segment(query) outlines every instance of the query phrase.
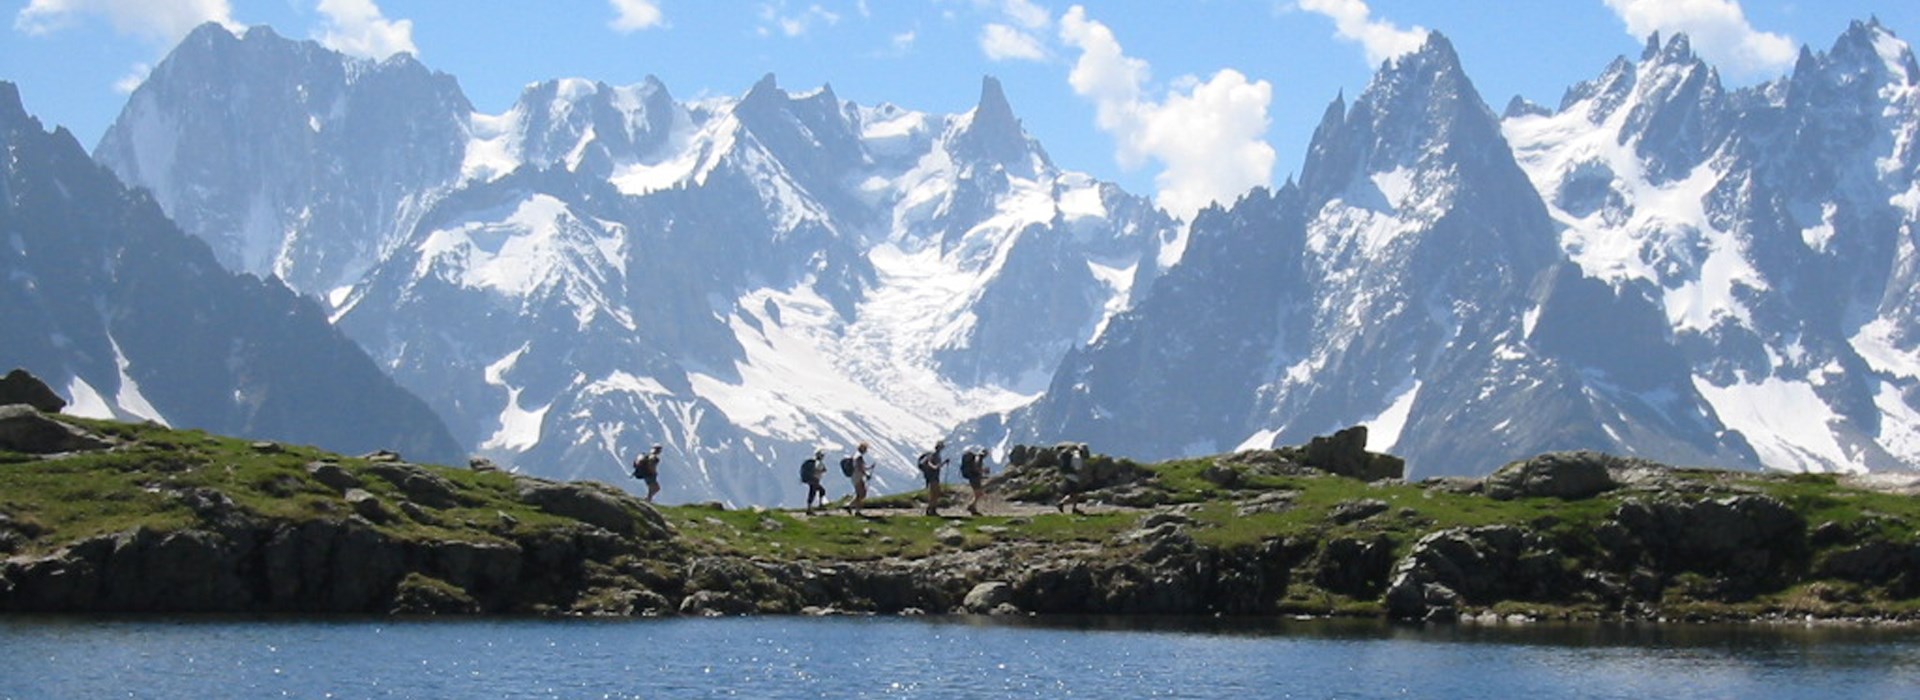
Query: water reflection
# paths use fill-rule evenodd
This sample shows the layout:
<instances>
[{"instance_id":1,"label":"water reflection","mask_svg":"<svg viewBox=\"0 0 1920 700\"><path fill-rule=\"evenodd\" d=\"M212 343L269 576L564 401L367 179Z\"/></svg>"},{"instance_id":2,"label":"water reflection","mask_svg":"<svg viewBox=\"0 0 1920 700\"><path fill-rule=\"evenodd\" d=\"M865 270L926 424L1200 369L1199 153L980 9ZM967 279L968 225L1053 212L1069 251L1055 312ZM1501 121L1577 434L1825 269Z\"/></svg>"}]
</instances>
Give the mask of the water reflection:
<instances>
[{"instance_id":1,"label":"water reflection","mask_svg":"<svg viewBox=\"0 0 1920 700\"><path fill-rule=\"evenodd\" d=\"M141 697L951 697L1519 697L1920 697L1920 629L1846 626L1565 624L1412 626L1361 620L1064 617L776 618L613 620L490 619L486 620L328 620L0 618L0 698L136 696Z\"/></svg>"}]
</instances>

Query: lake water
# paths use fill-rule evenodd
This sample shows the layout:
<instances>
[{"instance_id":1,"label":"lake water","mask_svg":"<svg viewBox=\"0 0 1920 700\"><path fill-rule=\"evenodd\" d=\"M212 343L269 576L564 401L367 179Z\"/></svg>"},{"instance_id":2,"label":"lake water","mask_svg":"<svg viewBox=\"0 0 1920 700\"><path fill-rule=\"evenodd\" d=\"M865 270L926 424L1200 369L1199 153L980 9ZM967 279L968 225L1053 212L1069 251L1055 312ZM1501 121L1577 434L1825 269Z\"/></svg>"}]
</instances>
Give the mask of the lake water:
<instances>
[{"instance_id":1,"label":"lake water","mask_svg":"<svg viewBox=\"0 0 1920 700\"><path fill-rule=\"evenodd\" d=\"M1559 625L1420 627L1356 621L1231 621L1175 619L801 618L582 620L352 620L131 619L0 617L0 698L680 698L684 697L1177 698L1920 698L1920 629L1771 625L1713 626Z\"/></svg>"}]
</instances>

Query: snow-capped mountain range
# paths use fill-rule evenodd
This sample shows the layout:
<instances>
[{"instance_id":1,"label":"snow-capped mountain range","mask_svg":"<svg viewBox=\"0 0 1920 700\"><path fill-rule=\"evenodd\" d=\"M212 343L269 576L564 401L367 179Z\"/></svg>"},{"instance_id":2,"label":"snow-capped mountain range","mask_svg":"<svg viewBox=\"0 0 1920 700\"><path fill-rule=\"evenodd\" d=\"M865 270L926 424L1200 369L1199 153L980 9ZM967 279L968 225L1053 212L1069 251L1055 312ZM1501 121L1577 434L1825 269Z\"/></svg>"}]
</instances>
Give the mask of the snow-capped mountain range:
<instances>
[{"instance_id":1,"label":"snow-capped mountain range","mask_svg":"<svg viewBox=\"0 0 1920 700\"><path fill-rule=\"evenodd\" d=\"M504 114L477 113L452 80L405 56L368 63L256 29L199 28L150 74L94 154L239 270L276 277L329 306L333 320L404 386L426 399L468 448L538 475L619 480L624 463L650 442L666 444L671 500L799 501L794 467L814 450L875 443L884 487L908 485L907 458L949 431L978 442L1080 440L1102 451L1150 459L1294 442L1354 423L1371 427L1372 447L1407 456L1413 475L1479 473L1544 449L1595 448L1683 463L1825 471L1920 465L1920 358L1915 346L1917 70L1909 46L1876 22L1862 22L1778 81L1732 91L1675 36L1571 89L1557 109L1515 101L1499 116L1479 96L1444 36L1384 66L1362 94L1330 104L1298 179L1175 223L1140 197L1053 164L989 77L972 112L945 115L843 102L829 88L789 93L770 75L738 97L678 101L658 79L623 88L573 78L535 84Z\"/></svg>"},{"instance_id":2,"label":"snow-capped mountain range","mask_svg":"<svg viewBox=\"0 0 1920 700\"><path fill-rule=\"evenodd\" d=\"M451 80L403 56L377 63L351 59L256 28L237 35L209 25L190 35L134 94L95 155L219 249L223 261L331 303L335 322L441 414L464 445L520 469L549 476L617 480L637 450L663 443L673 500L776 501L802 493L793 469L817 447L842 452L865 440L875 445L883 483L905 483L908 459L966 418L1019 405L1038 392L1066 349L1086 342L1180 251L1179 227L1142 198L1055 165L1024 132L995 80L984 80L976 109L954 116L845 103L828 88L789 94L769 75L741 96L681 103L656 79L629 88L563 79L532 85L504 115L475 113Z\"/></svg>"},{"instance_id":3,"label":"snow-capped mountain range","mask_svg":"<svg viewBox=\"0 0 1920 700\"><path fill-rule=\"evenodd\" d=\"M1595 448L1682 463L1819 471L1914 468L1920 459L1920 361L1914 331L1916 189L1917 71L1910 47L1875 22L1856 23L1825 53L1804 52L1793 74L1755 88L1727 91L1681 36L1650 40L1638 63L1619 60L1550 109L1516 101L1497 119L1474 92L1444 36L1435 33L1422 50L1387 63L1351 107L1336 100L1315 134L1300 181L1197 216L1187 256L1086 352L1070 357L1042 400L978 428L1017 436L1089 435L1120 453L1159 457L1292 442L1354 422L1371 426L1371 447L1407 456L1412 476L1485 473L1507 460L1553 449Z\"/></svg>"},{"instance_id":4,"label":"snow-capped mountain range","mask_svg":"<svg viewBox=\"0 0 1920 700\"><path fill-rule=\"evenodd\" d=\"M63 128L48 132L27 112L14 85L0 81L0 330L0 366L26 368L68 399L67 412L92 417L163 421L176 427L317 445L353 454L391 448L420 459L453 462L465 452L426 403L402 389L331 323L321 308L277 283L225 270L203 242L180 231L144 192L128 189Z\"/></svg>"}]
</instances>

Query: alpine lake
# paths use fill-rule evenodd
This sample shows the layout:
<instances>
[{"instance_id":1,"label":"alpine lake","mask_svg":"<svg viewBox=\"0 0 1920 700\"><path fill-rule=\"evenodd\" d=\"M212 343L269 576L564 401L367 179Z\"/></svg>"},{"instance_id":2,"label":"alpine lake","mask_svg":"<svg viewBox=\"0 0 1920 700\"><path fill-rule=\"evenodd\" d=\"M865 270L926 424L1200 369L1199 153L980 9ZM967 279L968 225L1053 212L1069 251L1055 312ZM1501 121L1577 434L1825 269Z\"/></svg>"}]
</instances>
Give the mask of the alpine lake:
<instances>
[{"instance_id":1,"label":"alpine lake","mask_svg":"<svg viewBox=\"0 0 1920 700\"><path fill-rule=\"evenodd\" d=\"M899 616L573 619L527 618L448 619L0 616L0 698L698 698L1023 697L1334 698L1920 698L1920 627L1893 625L1751 623L1730 625L1565 623L1404 625L1369 620L1073 617Z\"/></svg>"}]
</instances>

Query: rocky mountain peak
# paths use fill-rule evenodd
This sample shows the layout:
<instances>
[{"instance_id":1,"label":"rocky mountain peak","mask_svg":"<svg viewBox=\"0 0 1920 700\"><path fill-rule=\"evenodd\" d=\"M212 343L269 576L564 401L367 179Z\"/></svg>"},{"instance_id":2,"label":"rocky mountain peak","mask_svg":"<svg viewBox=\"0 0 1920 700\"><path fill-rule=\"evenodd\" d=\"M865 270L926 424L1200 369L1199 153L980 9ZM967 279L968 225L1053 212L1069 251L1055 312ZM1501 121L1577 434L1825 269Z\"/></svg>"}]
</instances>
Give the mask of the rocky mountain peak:
<instances>
[{"instance_id":1,"label":"rocky mountain peak","mask_svg":"<svg viewBox=\"0 0 1920 700\"><path fill-rule=\"evenodd\" d=\"M1031 154L1035 146L1031 145L998 80L991 76L984 76L982 82L980 97L976 106L953 141L953 152L963 160L992 163L1023 173L1031 169Z\"/></svg>"},{"instance_id":2,"label":"rocky mountain peak","mask_svg":"<svg viewBox=\"0 0 1920 700\"><path fill-rule=\"evenodd\" d=\"M1643 61L1650 61L1660 64L1689 64L1697 61L1690 44L1690 39L1686 33L1676 33L1670 38L1659 51L1649 56L1643 55ZM1650 42L1657 40L1657 33L1650 38Z\"/></svg>"},{"instance_id":3,"label":"rocky mountain peak","mask_svg":"<svg viewBox=\"0 0 1920 700\"><path fill-rule=\"evenodd\" d=\"M0 81L0 129L10 130L33 119L25 110L16 84L8 81Z\"/></svg>"}]
</instances>

